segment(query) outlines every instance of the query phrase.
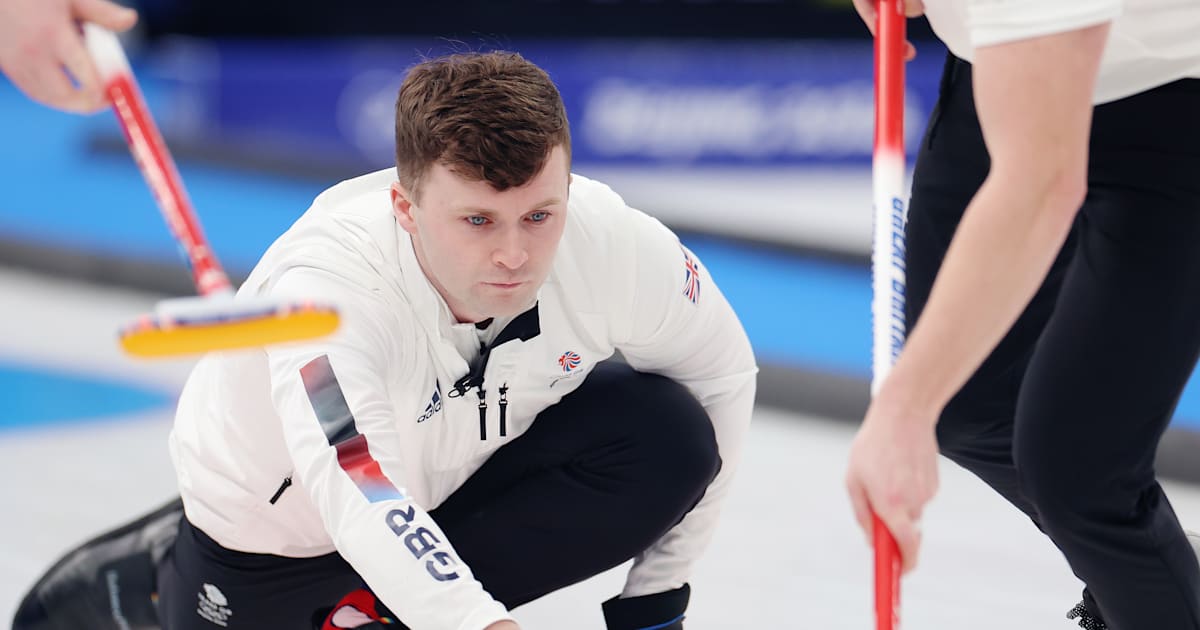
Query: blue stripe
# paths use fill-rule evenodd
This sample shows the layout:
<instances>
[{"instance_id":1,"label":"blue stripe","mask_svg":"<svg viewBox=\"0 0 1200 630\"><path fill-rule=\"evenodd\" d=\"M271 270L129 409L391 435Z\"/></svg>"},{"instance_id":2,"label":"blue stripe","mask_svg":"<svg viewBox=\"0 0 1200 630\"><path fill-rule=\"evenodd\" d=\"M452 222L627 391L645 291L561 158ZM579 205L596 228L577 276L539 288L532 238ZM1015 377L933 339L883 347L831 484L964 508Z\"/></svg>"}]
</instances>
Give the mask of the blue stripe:
<instances>
[{"instance_id":1,"label":"blue stripe","mask_svg":"<svg viewBox=\"0 0 1200 630\"><path fill-rule=\"evenodd\" d=\"M62 370L23 365L0 358L0 431L26 426L120 416L157 409L170 410L174 396L129 382L123 382L97 376L71 373Z\"/></svg>"},{"instance_id":2,"label":"blue stripe","mask_svg":"<svg viewBox=\"0 0 1200 630\"><path fill-rule=\"evenodd\" d=\"M661 624L645 627L636 630L659 630L663 628L666 628L674 624L683 620L686 615L682 614L677 617L667 622Z\"/></svg>"}]
</instances>

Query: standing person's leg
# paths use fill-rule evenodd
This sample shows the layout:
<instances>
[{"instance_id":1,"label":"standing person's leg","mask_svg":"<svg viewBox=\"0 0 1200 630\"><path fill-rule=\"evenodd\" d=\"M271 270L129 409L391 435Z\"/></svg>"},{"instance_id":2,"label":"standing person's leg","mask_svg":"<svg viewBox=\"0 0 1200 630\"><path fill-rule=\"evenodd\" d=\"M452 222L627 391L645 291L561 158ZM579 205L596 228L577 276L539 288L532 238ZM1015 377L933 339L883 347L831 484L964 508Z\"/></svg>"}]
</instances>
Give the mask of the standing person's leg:
<instances>
[{"instance_id":1,"label":"standing person's leg","mask_svg":"<svg viewBox=\"0 0 1200 630\"><path fill-rule=\"evenodd\" d=\"M987 175L991 163L974 107L970 64L950 56L944 69L938 104L930 122L915 165L906 236L906 317L909 330L914 326L928 298L935 279L963 213ZM1030 504L1021 494L1012 457L1013 421L1022 374L1042 329L1052 312L1059 288L1073 248L1074 238L1072 234L1035 297L1000 343L944 409L936 429L940 452L982 479L1036 522L1038 517Z\"/></svg>"},{"instance_id":2,"label":"standing person's leg","mask_svg":"<svg viewBox=\"0 0 1200 630\"><path fill-rule=\"evenodd\" d=\"M1017 418L1015 455L1023 494L1036 504L1043 529L1064 552L1074 572L1085 582L1107 627L1122 630L1200 628L1200 567L1154 474L1154 459L1157 445L1200 352L1200 121L1200 81L1184 81L1097 108L1093 125L1088 197L1080 216L1078 251L1061 289L1057 308L1045 330L1022 383Z\"/></svg>"}]
</instances>

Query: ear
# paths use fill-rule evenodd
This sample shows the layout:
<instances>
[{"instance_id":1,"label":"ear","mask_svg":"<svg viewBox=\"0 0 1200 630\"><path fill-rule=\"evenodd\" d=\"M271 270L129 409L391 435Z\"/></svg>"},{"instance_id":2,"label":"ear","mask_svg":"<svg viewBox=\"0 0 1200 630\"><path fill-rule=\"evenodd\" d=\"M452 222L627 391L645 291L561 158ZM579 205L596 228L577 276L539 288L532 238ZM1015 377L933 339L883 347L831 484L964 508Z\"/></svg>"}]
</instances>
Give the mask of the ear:
<instances>
[{"instance_id":1,"label":"ear","mask_svg":"<svg viewBox=\"0 0 1200 630\"><path fill-rule=\"evenodd\" d=\"M401 227L407 232L411 234L416 234L417 229L413 214L415 206L411 200L410 195L402 185L398 182L392 182L390 192L393 213Z\"/></svg>"}]
</instances>

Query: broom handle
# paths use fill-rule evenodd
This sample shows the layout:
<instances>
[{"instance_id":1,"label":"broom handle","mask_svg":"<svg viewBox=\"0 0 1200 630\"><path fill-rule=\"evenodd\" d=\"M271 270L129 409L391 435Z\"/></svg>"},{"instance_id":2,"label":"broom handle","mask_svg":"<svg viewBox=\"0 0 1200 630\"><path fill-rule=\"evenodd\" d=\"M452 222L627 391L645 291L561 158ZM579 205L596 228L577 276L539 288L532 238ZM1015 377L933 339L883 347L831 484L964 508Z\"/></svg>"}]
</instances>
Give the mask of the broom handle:
<instances>
[{"instance_id":1,"label":"broom handle","mask_svg":"<svg viewBox=\"0 0 1200 630\"><path fill-rule=\"evenodd\" d=\"M872 395L877 392L902 348L906 334L905 317L905 222L906 218L904 128L904 82L905 20L903 0L879 0L875 47L875 107L876 117L873 164L874 219L875 224L872 261L873 289L873 366ZM900 623L900 556L894 537L878 517L873 515L874 528L876 630L898 630Z\"/></svg>"},{"instance_id":2,"label":"broom handle","mask_svg":"<svg viewBox=\"0 0 1200 630\"><path fill-rule=\"evenodd\" d=\"M232 286L207 242L174 162L149 111L118 39L114 33L94 24L84 24L85 45L97 66L128 145L150 189L173 236L181 246L191 270L197 291L202 295L232 292Z\"/></svg>"}]
</instances>

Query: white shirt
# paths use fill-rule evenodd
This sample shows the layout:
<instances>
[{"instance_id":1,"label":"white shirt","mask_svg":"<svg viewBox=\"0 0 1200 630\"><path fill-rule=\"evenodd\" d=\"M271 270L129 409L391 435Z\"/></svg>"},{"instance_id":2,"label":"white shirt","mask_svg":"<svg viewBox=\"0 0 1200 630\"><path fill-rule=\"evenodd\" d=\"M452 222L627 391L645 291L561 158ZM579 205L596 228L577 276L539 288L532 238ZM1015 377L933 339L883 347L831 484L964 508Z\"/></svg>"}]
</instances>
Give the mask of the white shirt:
<instances>
[{"instance_id":1,"label":"white shirt","mask_svg":"<svg viewBox=\"0 0 1200 630\"><path fill-rule=\"evenodd\" d=\"M707 411L714 426L723 466L699 504L675 527L636 559L622 594L635 597L680 587L710 538L737 462L753 404L756 368L747 337L729 305L697 259L661 223L629 207L605 185L574 175L564 234L548 278L538 293L536 334L506 341L498 319L482 336L473 324L458 324L417 264L411 241L392 216L389 187L396 174L389 169L341 183L320 195L306 214L269 249L239 292L332 300L341 306L342 326L333 336L312 343L206 356L195 368L181 396L170 446L188 519L222 545L240 551L304 558L339 551L387 605L414 629L476 630L509 616L473 577L426 511L437 507L497 449L527 431L538 413L578 387L592 368L619 349L633 368L665 375L687 386ZM479 341L499 334L484 371L487 437L481 436L476 389L458 397L449 394L477 354ZM519 315L504 331L527 327ZM507 436L499 436L500 413L505 413ZM271 503L286 478L293 482ZM499 402L500 387L506 387L506 405Z\"/></svg>"},{"instance_id":2,"label":"white shirt","mask_svg":"<svg viewBox=\"0 0 1200 630\"><path fill-rule=\"evenodd\" d=\"M982 47L1079 29L1110 21L1112 25L1099 72L1094 102L1098 104L1119 99L1183 78L1200 78L1200 0L924 0L925 12L934 31L955 55L968 61L973 61L975 50Z\"/></svg>"}]
</instances>

